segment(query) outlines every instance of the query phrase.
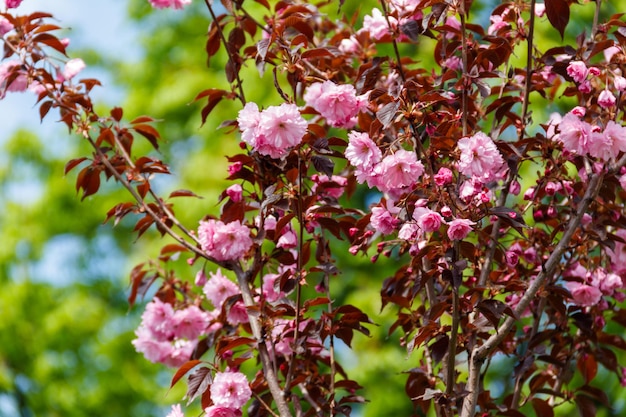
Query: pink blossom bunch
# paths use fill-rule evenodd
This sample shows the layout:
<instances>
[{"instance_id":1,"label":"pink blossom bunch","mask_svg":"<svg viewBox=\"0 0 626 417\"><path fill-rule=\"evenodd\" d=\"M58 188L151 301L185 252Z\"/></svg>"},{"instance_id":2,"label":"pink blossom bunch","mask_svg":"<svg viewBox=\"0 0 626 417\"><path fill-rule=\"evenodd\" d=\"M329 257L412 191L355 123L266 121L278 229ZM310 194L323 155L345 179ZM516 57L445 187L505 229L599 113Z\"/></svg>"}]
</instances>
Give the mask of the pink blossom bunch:
<instances>
[{"instance_id":1,"label":"pink blossom bunch","mask_svg":"<svg viewBox=\"0 0 626 417\"><path fill-rule=\"evenodd\" d=\"M210 256L219 261L232 261L242 259L252 246L253 242L250 236L250 231L247 226L241 224L238 220L226 224L218 220L211 219L206 221L201 221L198 230L198 236L203 250Z\"/></svg>"},{"instance_id":2,"label":"pink blossom bunch","mask_svg":"<svg viewBox=\"0 0 626 417\"><path fill-rule=\"evenodd\" d=\"M415 152L402 149L385 156L375 170L378 175L378 179L376 182L377 187L383 192L396 194L401 192L417 183L424 172L424 167L421 161L418 160Z\"/></svg>"},{"instance_id":3,"label":"pink blossom bunch","mask_svg":"<svg viewBox=\"0 0 626 417\"><path fill-rule=\"evenodd\" d=\"M237 372L218 372L215 376L210 388L211 400L215 406L233 410L240 410L248 401L251 397L252 393L247 378L243 373Z\"/></svg>"},{"instance_id":4,"label":"pink blossom bunch","mask_svg":"<svg viewBox=\"0 0 626 417\"><path fill-rule=\"evenodd\" d=\"M498 149L492 139L482 132L478 132L470 137L466 137L459 140L457 146L461 152L458 164L458 168L461 173L481 182L488 182L494 180L503 167L504 161Z\"/></svg>"},{"instance_id":5,"label":"pink blossom bunch","mask_svg":"<svg viewBox=\"0 0 626 417\"><path fill-rule=\"evenodd\" d=\"M367 107L368 102L367 99L368 93L357 97L355 88L350 84L339 85L327 80L322 83L315 83L310 85L307 89L303 97L308 106L312 107L326 119L331 126L345 128L350 128L354 126L357 121L356 117L359 112Z\"/></svg>"},{"instance_id":6,"label":"pink blossom bunch","mask_svg":"<svg viewBox=\"0 0 626 417\"><path fill-rule=\"evenodd\" d=\"M188 361L197 344L197 337L204 333L208 323L208 319L202 311L195 306L189 307L190 310L180 310L175 313L171 305L156 298L148 304L142 318L141 326L135 331L137 338L131 341L138 353L143 353L147 360L155 363L159 362L172 367L177 367ZM185 338L192 335L191 339Z\"/></svg>"},{"instance_id":7,"label":"pink blossom bunch","mask_svg":"<svg viewBox=\"0 0 626 417\"><path fill-rule=\"evenodd\" d=\"M168 8L181 9L185 6L190 5L192 0L149 0L150 4L155 8L159 9Z\"/></svg>"},{"instance_id":8,"label":"pink blossom bunch","mask_svg":"<svg viewBox=\"0 0 626 417\"><path fill-rule=\"evenodd\" d=\"M261 112L255 102L250 102L240 111L237 119L242 135L242 140L260 154L277 159L286 156L293 147L299 144L306 133L308 124L301 115L296 105L284 103L279 106L271 106Z\"/></svg>"},{"instance_id":9,"label":"pink blossom bunch","mask_svg":"<svg viewBox=\"0 0 626 417\"><path fill-rule=\"evenodd\" d=\"M603 131L598 126L593 126L587 122L582 120L572 112L564 116L559 125L559 133L553 137L562 143L565 150L581 155L588 154L592 156L606 161L617 158L620 152L626 151L626 127L609 120Z\"/></svg>"}]
</instances>

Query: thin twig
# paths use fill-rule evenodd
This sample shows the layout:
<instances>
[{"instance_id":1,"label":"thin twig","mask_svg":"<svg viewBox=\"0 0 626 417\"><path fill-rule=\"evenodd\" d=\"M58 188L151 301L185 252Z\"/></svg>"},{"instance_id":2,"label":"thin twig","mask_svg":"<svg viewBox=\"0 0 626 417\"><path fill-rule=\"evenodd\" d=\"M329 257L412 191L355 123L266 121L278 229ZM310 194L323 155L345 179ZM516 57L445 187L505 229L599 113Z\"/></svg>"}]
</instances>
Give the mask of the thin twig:
<instances>
[{"instance_id":1,"label":"thin twig","mask_svg":"<svg viewBox=\"0 0 626 417\"><path fill-rule=\"evenodd\" d=\"M91 137L87 136L87 139L95 150L97 155L108 170L129 192L146 213L151 216L154 221L169 235L182 245L193 253L201 257L211 261L221 266L227 267L222 263L218 262L209 256L203 251L180 236L166 224L158 214L154 212L123 175L122 175L113 167L108 158L95 143Z\"/></svg>"}]
</instances>

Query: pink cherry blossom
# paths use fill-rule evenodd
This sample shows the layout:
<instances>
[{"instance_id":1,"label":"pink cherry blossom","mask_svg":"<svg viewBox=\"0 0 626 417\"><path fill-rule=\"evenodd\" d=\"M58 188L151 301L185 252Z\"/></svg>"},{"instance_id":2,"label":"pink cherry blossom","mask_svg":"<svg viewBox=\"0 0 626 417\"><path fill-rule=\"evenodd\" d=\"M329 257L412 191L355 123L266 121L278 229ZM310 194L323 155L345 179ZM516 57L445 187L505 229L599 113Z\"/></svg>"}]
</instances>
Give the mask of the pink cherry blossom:
<instances>
[{"instance_id":1,"label":"pink cherry blossom","mask_svg":"<svg viewBox=\"0 0 626 417\"><path fill-rule=\"evenodd\" d=\"M164 8L168 8L181 9L185 6L191 4L191 0L149 0L150 4L155 8L161 9Z\"/></svg>"},{"instance_id":2,"label":"pink cherry blossom","mask_svg":"<svg viewBox=\"0 0 626 417\"><path fill-rule=\"evenodd\" d=\"M623 92L626 88L626 79L625 77L616 75L613 80L613 84L616 90Z\"/></svg>"},{"instance_id":3,"label":"pink cherry blossom","mask_svg":"<svg viewBox=\"0 0 626 417\"><path fill-rule=\"evenodd\" d=\"M194 282L197 286L201 287L205 285L207 281L207 278L205 274L203 269L200 269L196 274Z\"/></svg>"},{"instance_id":4,"label":"pink cherry blossom","mask_svg":"<svg viewBox=\"0 0 626 417\"><path fill-rule=\"evenodd\" d=\"M241 185L239 184L233 184L227 188L225 192L230 198L233 202L237 203L242 201L243 189Z\"/></svg>"},{"instance_id":5,"label":"pink cherry blossom","mask_svg":"<svg viewBox=\"0 0 626 417\"><path fill-rule=\"evenodd\" d=\"M174 334L176 338L195 339L206 331L209 323L209 318L207 314L195 305L192 305L182 310L178 310L174 313L173 322Z\"/></svg>"},{"instance_id":6,"label":"pink cherry blossom","mask_svg":"<svg viewBox=\"0 0 626 417\"><path fill-rule=\"evenodd\" d=\"M239 260L246 254L253 244L248 227L241 224L238 220L225 224L218 220L211 219L207 221L201 221L198 230L198 235L202 248L207 254L218 261Z\"/></svg>"},{"instance_id":7,"label":"pink cherry blossom","mask_svg":"<svg viewBox=\"0 0 626 417\"><path fill-rule=\"evenodd\" d=\"M607 249L608 254L611 262L611 266L614 272L621 275L626 276L626 244L619 241L615 241L615 246L613 250ZM626 229L620 229L615 232L615 235L624 240L626 240Z\"/></svg>"},{"instance_id":8,"label":"pink cherry blossom","mask_svg":"<svg viewBox=\"0 0 626 417\"><path fill-rule=\"evenodd\" d=\"M442 223L443 223L443 219L440 214L426 207L416 207L413 213L413 217L416 221L418 226L422 231L427 232L433 232L439 229Z\"/></svg>"},{"instance_id":9,"label":"pink cherry blossom","mask_svg":"<svg viewBox=\"0 0 626 417\"><path fill-rule=\"evenodd\" d=\"M357 39L353 36L349 38L342 39L338 47L339 50L343 53L355 53L360 50L360 45Z\"/></svg>"},{"instance_id":10,"label":"pink cherry blossom","mask_svg":"<svg viewBox=\"0 0 626 417\"><path fill-rule=\"evenodd\" d=\"M502 15L492 15L490 18L491 24L488 29L488 31L487 31L489 35L493 35L497 33L500 29L505 28L510 26L508 22L504 21Z\"/></svg>"},{"instance_id":11,"label":"pink cherry blossom","mask_svg":"<svg viewBox=\"0 0 626 417\"><path fill-rule=\"evenodd\" d=\"M472 227L475 223L468 219L454 219L448 223L448 229L447 234L450 240L461 240L465 238L471 231Z\"/></svg>"},{"instance_id":12,"label":"pink cherry blossom","mask_svg":"<svg viewBox=\"0 0 626 417\"><path fill-rule=\"evenodd\" d=\"M607 89L605 89L599 94L597 102L600 106L604 108L609 108L614 106L616 102L616 99L612 92Z\"/></svg>"},{"instance_id":13,"label":"pink cherry blossom","mask_svg":"<svg viewBox=\"0 0 626 417\"><path fill-rule=\"evenodd\" d=\"M152 333L147 328L140 326L135 332L137 338L131 342L135 348L137 352L142 353L147 360L154 363L162 362L166 357L170 356L174 349L170 341L164 340L158 340L154 338Z\"/></svg>"},{"instance_id":14,"label":"pink cherry blossom","mask_svg":"<svg viewBox=\"0 0 626 417\"><path fill-rule=\"evenodd\" d=\"M546 7L545 8L545 3L536 3L535 6L535 10L534 12L537 17L542 17L544 16Z\"/></svg>"},{"instance_id":15,"label":"pink cherry blossom","mask_svg":"<svg viewBox=\"0 0 626 417\"><path fill-rule=\"evenodd\" d=\"M434 180L437 186L442 186L447 185L452 183L453 179L453 174L451 170L445 167L441 167L438 172L434 176Z\"/></svg>"},{"instance_id":16,"label":"pink cherry blossom","mask_svg":"<svg viewBox=\"0 0 626 417\"><path fill-rule=\"evenodd\" d=\"M403 224L398 233L398 238L405 240L411 240L416 238L419 236L421 231L417 224L413 222L407 222Z\"/></svg>"},{"instance_id":17,"label":"pink cherry blossom","mask_svg":"<svg viewBox=\"0 0 626 417\"><path fill-rule=\"evenodd\" d=\"M279 158L285 156L289 151L293 147L300 143L307 130L308 124L302 117L296 105L284 103L279 106L272 106L264 110L261 114L261 120L258 128L259 132L256 143L256 150L263 155L268 155L273 158Z\"/></svg>"},{"instance_id":18,"label":"pink cherry blossom","mask_svg":"<svg viewBox=\"0 0 626 417\"><path fill-rule=\"evenodd\" d=\"M233 304L232 304L228 310L227 317L227 322L234 326L244 323L248 323L249 319L247 309L242 301L237 301Z\"/></svg>"},{"instance_id":19,"label":"pink cherry blossom","mask_svg":"<svg viewBox=\"0 0 626 417\"><path fill-rule=\"evenodd\" d=\"M371 37L377 40L382 39L385 35L390 34L389 25L386 20L382 13L379 9L373 8L371 16L367 14L364 18L363 26L361 31L368 32ZM389 15L389 21L392 27L397 26L397 19Z\"/></svg>"},{"instance_id":20,"label":"pink cherry blossom","mask_svg":"<svg viewBox=\"0 0 626 417\"><path fill-rule=\"evenodd\" d=\"M571 294L575 304L584 307L588 307L596 305L600 301L602 296L602 292L598 288L578 282L573 281L569 281L565 283L567 288Z\"/></svg>"},{"instance_id":21,"label":"pink cherry blossom","mask_svg":"<svg viewBox=\"0 0 626 417\"><path fill-rule=\"evenodd\" d=\"M180 403L175 405L172 405L170 413L168 413L166 417L184 417L184 415L182 411Z\"/></svg>"},{"instance_id":22,"label":"pink cherry blossom","mask_svg":"<svg viewBox=\"0 0 626 417\"><path fill-rule=\"evenodd\" d=\"M584 62L580 61L571 61L568 65L566 70L568 75L576 82L581 83L586 80L589 73L589 70Z\"/></svg>"},{"instance_id":23,"label":"pink cherry blossom","mask_svg":"<svg viewBox=\"0 0 626 417\"><path fill-rule=\"evenodd\" d=\"M277 242L276 246L277 248L290 249L297 247L298 243L297 237L293 229L289 225L289 227L283 229L283 231L280 237Z\"/></svg>"},{"instance_id":24,"label":"pink cherry blossom","mask_svg":"<svg viewBox=\"0 0 626 417\"><path fill-rule=\"evenodd\" d=\"M250 389L248 381L245 375L239 372L218 372L215 376L210 388L211 396L214 405L234 409L241 409L251 397L252 393Z\"/></svg>"},{"instance_id":25,"label":"pink cherry blossom","mask_svg":"<svg viewBox=\"0 0 626 417\"><path fill-rule=\"evenodd\" d=\"M167 366L175 368L179 367L189 360L191 356L197 345L197 340L192 341L188 340L176 339L173 343L173 348L169 354L163 358L159 361Z\"/></svg>"},{"instance_id":26,"label":"pink cherry blossom","mask_svg":"<svg viewBox=\"0 0 626 417\"><path fill-rule=\"evenodd\" d=\"M381 162L378 167L380 173L382 190L380 190L385 192L394 191L413 185L419 181L419 177L423 174L424 170L423 164L417 158L415 152L411 152L403 149L399 150L386 156Z\"/></svg>"},{"instance_id":27,"label":"pink cherry blossom","mask_svg":"<svg viewBox=\"0 0 626 417\"><path fill-rule=\"evenodd\" d=\"M214 405L205 409L206 417L241 417L242 414L240 410L216 405Z\"/></svg>"},{"instance_id":28,"label":"pink cherry blossom","mask_svg":"<svg viewBox=\"0 0 626 417\"><path fill-rule=\"evenodd\" d=\"M291 148L300 143L307 130L308 124L302 117L296 105L284 103L279 106L271 106L260 112L256 103L249 103L239 112L238 119L239 128L242 132L242 140L260 154L276 158L280 158L288 154Z\"/></svg>"},{"instance_id":29,"label":"pink cherry blossom","mask_svg":"<svg viewBox=\"0 0 626 417\"><path fill-rule=\"evenodd\" d=\"M370 188L375 186L380 183L379 175L375 169L382 159L382 153L375 143L367 133L353 132L348 133L349 143L345 152L346 157L352 166L357 167L354 173L359 183L367 182Z\"/></svg>"},{"instance_id":30,"label":"pink cherry blossom","mask_svg":"<svg viewBox=\"0 0 626 417\"><path fill-rule=\"evenodd\" d=\"M171 340L174 336L174 310L171 304L163 302L158 298L155 297L151 302L147 304L144 312L142 315L142 319L141 326L145 327L152 335L156 340Z\"/></svg>"},{"instance_id":31,"label":"pink cherry blossom","mask_svg":"<svg viewBox=\"0 0 626 417\"><path fill-rule=\"evenodd\" d=\"M555 138L561 142L566 150L582 155L586 154L589 148L588 145L592 132L592 126L588 123L579 119L578 117L568 112L563 118L559 124L559 134Z\"/></svg>"},{"instance_id":32,"label":"pink cherry blossom","mask_svg":"<svg viewBox=\"0 0 626 417\"><path fill-rule=\"evenodd\" d=\"M338 175L334 175L330 178L324 174L323 175L313 174L310 179L314 182L312 189L313 193L317 192L322 196L338 199L343 195L345 187L347 186L348 182L347 178Z\"/></svg>"},{"instance_id":33,"label":"pink cherry blossom","mask_svg":"<svg viewBox=\"0 0 626 417\"><path fill-rule=\"evenodd\" d=\"M215 273L210 272L210 278L203 288L203 292L205 295L211 302L216 309L221 309L224 301L230 297L240 293L239 287L225 276L224 276L219 268Z\"/></svg>"},{"instance_id":34,"label":"pink cherry blossom","mask_svg":"<svg viewBox=\"0 0 626 417\"><path fill-rule=\"evenodd\" d=\"M0 16L0 37L2 37L7 33L14 29L14 25L10 23L10 21L2 16Z\"/></svg>"},{"instance_id":35,"label":"pink cherry blossom","mask_svg":"<svg viewBox=\"0 0 626 417\"><path fill-rule=\"evenodd\" d=\"M385 207L377 206L371 209L372 214L371 215L370 221L375 230L385 235L391 234L399 223L398 219L394 217L393 213L388 210ZM397 213L399 209L393 210Z\"/></svg>"},{"instance_id":36,"label":"pink cherry blossom","mask_svg":"<svg viewBox=\"0 0 626 417\"><path fill-rule=\"evenodd\" d=\"M82 71L86 66L83 60L79 58L74 58L66 62L65 67L62 74L64 80L68 80L72 78Z\"/></svg>"},{"instance_id":37,"label":"pink cherry blossom","mask_svg":"<svg viewBox=\"0 0 626 417\"><path fill-rule=\"evenodd\" d=\"M504 162L502 156L491 138L482 132L478 132L470 137L466 137L459 140L457 145L461 153L458 165L459 171L465 175L469 176L482 182L488 182L494 180L498 172L502 169Z\"/></svg>"},{"instance_id":38,"label":"pink cherry blossom","mask_svg":"<svg viewBox=\"0 0 626 417\"><path fill-rule=\"evenodd\" d=\"M21 92L26 90L28 86L27 74L21 69L21 62L17 60L10 60L0 64L0 99L4 97L6 91L17 92ZM19 74L15 77L12 77L15 73Z\"/></svg>"},{"instance_id":39,"label":"pink cherry blossom","mask_svg":"<svg viewBox=\"0 0 626 417\"><path fill-rule=\"evenodd\" d=\"M262 288L263 294L268 302L272 303L277 301L285 296L285 295L282 291L278 291L276 287L276 282L280 277L280 275L271 273L263 275L263 283Z\"/></svg>"},{"instance_id":40,"label":"pink cherry blossom","mask_svg":"<svg viewBox=\"0 0 626 417\"><path fill-rule=\"evenodd\" d=\"M601 159L607 161L611 159L616 159L619 153L626 151L626 128L610 120L605 128L603 132L594 132L591 136L588 145L590 155Z\"/></svg>"},{"instance_id":41,"label":"pink cherry blossom","mask_svg":"<svg viewBox=\"0 0 626 417\"><path fill-rule=\"evenodd\" d=\"M311 106L327 120L329 124L335 127L350 128L356 124L356 115L363 109L367 107L367 95L357 96L355 88L351 85L338 85L331 81L326 80L322 83L314 83L308 87L303 97L307 105Z\"/></svg>"},{"instance_id":42,"label":"pink cherry blossom","mask_svg":"<svg viewBox=\"0 0 626 417\"><path fill-rule=\"evenodd\" d=\"M12 8L16 8L21 4L23 0L5 0L5 4L8 9Z\"/></svg>"}]
</instances>

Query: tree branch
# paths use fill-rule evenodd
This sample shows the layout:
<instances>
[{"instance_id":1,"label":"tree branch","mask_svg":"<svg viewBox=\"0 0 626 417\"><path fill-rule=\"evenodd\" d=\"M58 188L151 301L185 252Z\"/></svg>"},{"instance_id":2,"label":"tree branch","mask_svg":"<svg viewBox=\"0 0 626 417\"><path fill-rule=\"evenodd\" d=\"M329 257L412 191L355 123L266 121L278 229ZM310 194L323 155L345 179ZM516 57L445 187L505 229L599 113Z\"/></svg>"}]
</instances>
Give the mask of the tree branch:
<instances>
[{"instance_id":1,"label":"tree branch","mask_svg":"<svg viewBox=\"0 0 626 417\"><path fill-rule=\"evenodd\" d=\"M580 224L583 216L591 203L597 195L602 184L603 173L596 174L592 173L589 179L589 184L577 211L575 216L571 218L560 240L540 272L521 298L514 311L516 317L522 315L539 290L554 273L569 245L570 241ZM479 392L480 373L482 365L486 358L506 337L518 320L513 317L508 316L503 323L491 337L481 345L473 349L469 362L469 373L466 388L468 392L463 404L461 417L470 417L474 415Z\"/></svg>"}]
</instances>

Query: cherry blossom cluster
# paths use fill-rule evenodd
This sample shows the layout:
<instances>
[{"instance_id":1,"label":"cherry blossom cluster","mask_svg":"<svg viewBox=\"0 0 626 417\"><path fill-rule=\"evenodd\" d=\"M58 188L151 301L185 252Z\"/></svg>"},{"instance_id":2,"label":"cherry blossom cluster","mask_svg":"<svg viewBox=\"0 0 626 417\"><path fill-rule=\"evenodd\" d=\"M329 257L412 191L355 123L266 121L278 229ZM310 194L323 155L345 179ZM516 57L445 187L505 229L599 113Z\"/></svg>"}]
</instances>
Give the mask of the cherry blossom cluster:
<instances>
[{"instance_id":1,"label":"cherry blossom cluster","mask_svg":"<svg viewBox=\"0 0 626 417\"><path fill-rule=\"evenodd\" d=\"M224 372L217 372L210 387L211 400L214 404L204 409L205 417L241 417L243 408L250 399L252 394L247 378L242 372L229 371ZM172 405L171 412L165 417L184 417L180 404Z\"/></svg>"},{"instance_id":2,"label":"cherry blossom cluster","mask_svg":"<svg viewBox=\"0 0 626 417\"><path fill-rule=\"evenodd\" d=\"M265 155L277 159L286 156L292 148L300 143L307 130L308 125L295 104L284 103L279 106L271 106L261 112L256 103L250 102L240 111L237 119L242 135L242 140L261 155Z\"/></svg>"},{"instance_id":3,"label":"cherry blossom cluster","mask_svg":"<svg viewBox=\"0 0 626 417\"><path fill-rule=\"evenodd\" d=\"M359 111L366 108L368 104L367 93L357 97L355 88L351 85L338 85L331 81L325 81L322 83L315 83L309 86L303 97L306 103L313 108L323 116L331 126L343 128L351 128L357 123L356 116Z\"/></svg>"},{"instance_id":4,"label":"cherry blossom cluster","mask_svg":"<svg viewBox=\"0 0 626 417\"><path fill-rule=\"evenodd\" d=\"M137 338L132 342L138 352L143 353L146 358L152 362L159 362L172 367L177 367L188 361L197 344L198 337L206 334L210 320L210 316L198 307L194 305L175 311L171 304L163 302L156 298L147 304L140 327L136 331Z\"/></svg>"},{"instance_id":5,"label":"cherry blossom cluster","mask_svg":"<svg viewBox=\"0 0 626 417\"><path fill-rule=\"evenodd\" d=\"M198 234L203 250L210 256L219 261L237 260L241 258L246 254L253 244L248 227L242 224L238 221L234 221L226 224L218 220L210 219L206 221L201 221L198 230Z\"/></svg>"},{"instance_id":6,"label":"cherry blossom cluster","mask_svg":"<svg viewBox=\"0 0 626 417\"><path fill-rule=\"evenodd\" d=\"M615 160L621 152L626 151L626 127L611 120L609 120L603 128L581 119L585 114L585 109L581 107L577 107L561 118L559 115L554 115L552 121L554 123L558 122L558 133L552 137L562 143L566 151L580 155L589 155L600 160L605 161Z\"/></svg>"}]
</instances>

